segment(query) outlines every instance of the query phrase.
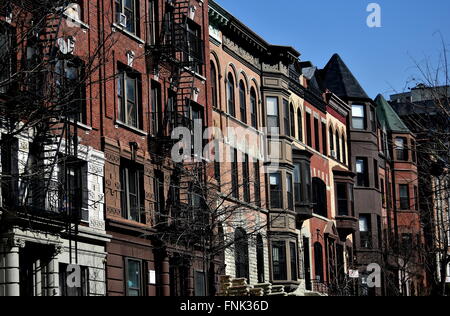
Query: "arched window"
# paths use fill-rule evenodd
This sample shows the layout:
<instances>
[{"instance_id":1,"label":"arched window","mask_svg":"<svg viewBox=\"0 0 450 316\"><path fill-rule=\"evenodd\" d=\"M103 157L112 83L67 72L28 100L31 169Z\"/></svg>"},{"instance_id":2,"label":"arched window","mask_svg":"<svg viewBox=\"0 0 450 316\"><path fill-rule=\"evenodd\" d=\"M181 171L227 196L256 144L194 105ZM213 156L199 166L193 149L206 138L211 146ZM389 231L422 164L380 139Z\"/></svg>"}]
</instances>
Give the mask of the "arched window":
<instances>
[{"instance_id":1,"label":"arched window","mask_svg":"<svg viewBox=\"0 0 450 316\"><path fill-rule=\"evenodd\" d=\"M341 141L340 136L338 130L336 130L336 142L337 156L337 160L340 161L341 161Z\"/></svg>"},{"instance_id":2,"label":"arched window","mask_svg":"<svg viewBox=\"0 0 450 316\"><path fill-rule=\"evenodd\" d=\"M347 154L346 141L346 137L344 133L342 135L342 146L343 158L342 162L346 165L347 165Z\"/></svg>"},{"instance_id":3,"label":"arched window","mask_svg":"<svg viewBox=\"0 0 450 316\"><path fill-rule=\"evenodd\" d=\"M217 108L218 106L218 87L217 83L218 81L216 68L214 63L211 60L210 65L211 85L212 104L214 108Z\"/></svg>"},{"instance_id":4,"label":"arched window","mask_svg":"<svg viewBox=\"0 0 450 316\"><path fill-rule=\"evenodd\" d=\"M299 141L303 142L303 118L302 113L300 109L298 109L297 113L298 135L298 137L297 135Z\"/></svg>"},{"instance_id":5,"label":"arched window","mask_svg":"<svg viewBox=\"0 0 450 316\"><path fill-rule=\"evenodd\" d=\"M234 85L235 87L234 79L231 73L228 75L227 86L227 96L228 112L231 116L235 117L236 116L235 103L235 94Z\"/></svg>"},{"instance_id":6,"label":"arched window","mask_svg":"<svg viewBox=\"0 0 450 316\"><path fill-rule=\"evenodd\" d=\"M256 93L254 88L251 88L250 96L251 108L251 124L253 128L258 129L258 110L257 106L258 106L257 102L257 98Z\"/></svg>"},{"instance_id":7,"label":"arched window","mask_svg":"<svg viewBox=\"0 0 450 316\"><path fill-rule=\"evenodd\" d=\"M331 156L335 156L335 151L334 138L334 134L332 126L330 126L329 131L329 136L330 150L330 154Z\"/></svg>"},{"instance_id":8,"label":"arched window","mask_svg":"<svg viewBox=\"0 0 450 316\"><path fill-rule=\"evenodd\" d=\"M240 118L242 122L247 123L247 115L246 96L246 89L245 85L243 81L240 81L239 86L239 90L240 110Z\"/></svg>"},{"instance_id":9,"label":"arched window","mask_svg":"<svg viewBox=\"0 0 450 316\"><path fill-rule=\"evenodd\" d=\"M323 254L323 249L322 245L318 242L317 241L314 245L314 255L315 275L315 280L321 283L325 282L324 281L324 275Z\"/></svg>"},{"instance_id":10,"label":"arched window","mask_svg":"<svg viewBox=\"0 0 450 316\"><path fill-rule=\"evenodd\" d=\"M290 125L291 131L291 136L294 137L295 137L296 133L295 128L295 112L293 104L291 104L290 107L290 121L291 127Z\"/></svg>"},{"instance_id":11,"label":"arched window","mask_svg":"<svg viewBox=\"0 0 450 316\"><path fill-rule=\"evenodd\" d=\"M326 217L328 216L327 205L327 191L326 184L319 178L313 178L313 195L314 213L321 216Z\"/></svg>"},{"instance_id":12,"label":"arched window","mask_svg":"<svg viewBox=\"0 0 450 316\"><path fill-rule=\"evenodd\" d=\"M256 243L257 249L257 265L258 283L262 284L263 283L265 282L265 270L264 249L264 245L263 238L261 234L258 234Z\"/></svg>"},{"instance_id":13,"label":"arched window","mask_svg":"<svg viewBox=\"0 0 450 316\"><path fill-rule=\"evenodd\" d=\"M235 232L235 260L236 278L246 278L249 284L250 281L249 278L249 255L248 242L248 238L247 234L244 229L238 228Z\"/></svg>"}]
</instances>

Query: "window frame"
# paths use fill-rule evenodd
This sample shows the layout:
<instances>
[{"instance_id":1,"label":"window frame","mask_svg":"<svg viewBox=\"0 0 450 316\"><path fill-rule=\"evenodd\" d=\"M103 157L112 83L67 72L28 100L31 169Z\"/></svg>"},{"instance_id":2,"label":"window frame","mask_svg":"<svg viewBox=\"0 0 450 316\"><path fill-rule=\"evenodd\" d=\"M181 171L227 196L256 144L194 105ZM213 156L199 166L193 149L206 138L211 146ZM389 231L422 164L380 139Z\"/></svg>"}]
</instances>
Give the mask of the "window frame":
<instances>
[{"instance_id":1,"label":"window frame","mask_svg":"<svg viewBox=\"0 0 450 316\"><path fill-rule=\"evenodd\" d=\"M267 96L266 98L267 112L267 117L269 132L271 131L270 129L274 128L280 130L280 113L279 102L279 98L275 96ZM269 106L274 106L273 108L269 108ZM273 103L269 101L274 101Z\"/></svg>"},{"instance_id":2,"label":"window frame","mask_svg":"<svg viewBox=\"0 0 450 316\"><path fill-rule=\"evenodd\" d=\"M367 119L366 121L367 113L367 109L366 105L360 104L352 104L352 129L357 130L366 130L367 128ZM362 115L355 115L355 108L357 108L363 111L361 111ZM358 125L354 123L356 122L363 122L362 127L356 126Z\"/></svg>"},{"instance_id":3,"label":"window frame","mask_svg":"<svg viewBox=\"0 0 450 316\"><path fill-rule=\"evenodd\" d=\"M410 188L409 184L399 184L399 209L404 211L409 210L411 209L411 205Z\"/></svg>"},{"instance_id":4,"label":"window frame","mask_svg":"<svg viewBox=\"0 0 450 316\"><path fill-rule=\"evenodd\" d=\"M247 124L248 120L247 111L247 97L246 88L244 82L241 80L239 84L239 93L240 113L240 119L243 123Z\"/></svg>"},{"instance_id":5,"label":"window frame","mask_svg":"<svg viewBox=\"0 0 450 316\"><path fill-rule=\"evenodd\" d=\"M142 109L141 104L140 75L132 71L123 69L119 71L118 85L117 87L118 109L118 118L119 122L125 125L135 129L140 129L142 124L140 117L140 113ZM129 98L128 80L133 81L134 91L135 97L134 103ZM125 114L129 112L129 102L135 106L135 114L133 118L136 122L130 122L130 119L127 114Z\"/></svg>"},{"instance_id":6,"label":"window frame","mask_svg":"<svg viewBox=\"0 0 450 316\"><path fill-rule=\"evenodd\" d=\"M130 290L133 291L138 291L138 295L133 297L140 297L144 296L144 290L143 260L132 258L127 257L126 259L125 257L125 278L124 283L125 281L126 296L130 298ZM130 288L129 283L130 279L129 270L129 262L133 262L138 264L139 270L139 278L138 276L139 284L139 288Z\"/></svg>"},{"instance_id":7,"label":"window frame","mask_svg":"<svg viewBox=\"0 0 450 316\"><path fill-rule=\"evenodd\" d=\"M270 205L272 209L282 209L283 207L283 198L282 193L283 195L282 182L282 176L281 172L274 172L276 173L271 173L267 176L269 176L269 181L270 201ZM276 178L277 180L277 184L273 184L272 180Z\"/></svg>"},{"instance_id":8,"label":"window frame","mask_svg":"<svg viewBox=\"0 0 450 316\"><path fill-rule=\"evenodd\" d=\"M288 278L287 256L286 247L286 241L282 240L275 240L277 241L272 241L271 245L272 255L272 272L274 281L286 281ZM274 252L278 249L278 253Z\"/></svg>"},{"instance_id":9,"label":"window frame","mask_svg":"<svg viewBox=\"0 0 450 316\"><path fill-rule=\"evenodd\" d=\"M251 126L256 129L258 129L258 123L259 125L258 118L258 104L256 92L254 88L252 86L250 93L250 98L251 118Z\"/></svg>"},{"instance_id":10,"label":"window frame","mask_svg":"<svg viewBox=\"0 0 450 316\"><path fill-rule=\"evenodd\" d=\"M123 14L127 16L127 25L123 28L129 33L135 35L139 37L140 9L140 5L139 0L131 0L133 5L133 9L126 6L126 0L115 0L115 8L116 18L115 20L117 25L120 25L120 15ZM126 12L132 15L132 24L130 24L130 19Z\"/></svg>"},{"instance_id":11,"label":"window frame","mask_svg":"<svg viewBox=\"0 0 450 316\"><path fill-rule=\"evenodd\" d=\"M135 222L143 224L146 224L145 213L145 198L144 175L144 171L143 167L135 163L123 159L120 166L121 200L122 218ZM134 218L133 215L132 199L133 197L136 201L137 215L139 218ZM132 181L135 182L134 184L136 192L130 192Z\"/></svg>"},{"instance_id":12,"label":"window frame","mask_svg":"<svg viewBox=\"0 0 450 316\"><path fill-rule=\"evenodd\" d=\"M228 114L233 117L236 117L235 88L235 83L233 75L230 72L227 77L227 106Z\"/></svg>"}]
</instances>

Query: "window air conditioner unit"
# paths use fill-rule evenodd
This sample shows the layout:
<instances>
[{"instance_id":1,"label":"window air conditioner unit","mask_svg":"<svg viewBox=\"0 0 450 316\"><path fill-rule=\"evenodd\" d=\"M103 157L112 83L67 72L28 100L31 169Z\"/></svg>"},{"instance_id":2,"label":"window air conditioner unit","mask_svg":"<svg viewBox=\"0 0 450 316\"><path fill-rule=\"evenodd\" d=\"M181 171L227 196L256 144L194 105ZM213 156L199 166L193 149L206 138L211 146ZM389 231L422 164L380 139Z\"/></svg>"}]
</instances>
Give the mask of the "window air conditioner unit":
<instances>
[{"instance_id":1,"label":"window air conditioner unit","mask_svg":"<svg viewBox=\"0 0 450 316\"><path fill-rule=\"evenodd\" d=\"M331 156L336 159L337 158L337 154L335 150L332 150L331 152Z\"/></svg>"},{"instance_id":2,"label":"window air conditioner unit","mask_svg":"<svg viewBox=\"0 0 450 316\"><path fill-rule=\"evenodd\" d=\"M120 13L119 16L119 25L125 28L127 25L127 17L124 13Z\"/></svg>"}]
</instances>

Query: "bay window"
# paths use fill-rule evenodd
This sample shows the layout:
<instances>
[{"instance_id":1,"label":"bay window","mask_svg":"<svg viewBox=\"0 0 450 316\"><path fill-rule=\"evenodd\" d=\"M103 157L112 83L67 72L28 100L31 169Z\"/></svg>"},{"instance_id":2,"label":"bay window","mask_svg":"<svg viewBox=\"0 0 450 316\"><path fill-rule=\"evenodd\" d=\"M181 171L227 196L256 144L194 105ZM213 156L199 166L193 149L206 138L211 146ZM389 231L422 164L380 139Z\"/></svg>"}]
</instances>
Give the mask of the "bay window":
<instances>
[{"instance_id":1,"label":"bay window","mask_svg":"<svg viewBox=\"0 0 450 316\"><path fill-rule=\"evenodd\" d=\"M400 184L399 187L400 205L400 209L403 210L409 210L410 208L410 200L409 185L405 184Z\"/></svg>"},{"instance_id":2,"label":"bay window","mask_svg":"<svg viewBox=\"0 0 450 316\"><path fill-rule=\"evenodd\" d=\"M272 252L273 274L273 279L276 281L280 281L287 280L287 275L286 246L286 242L284 241L276 241L272 242Z\"/></svg>"},{"instance_id":3,"label":"bay window","mask_svg":"<svg viewBox=\"0 0 450 316\"><path fill-rule=\"evenodd\" d=\"M281 182L281 173L274 173L269 175L270 186L270 190L271 208L274 209L282 209L283 207L282 193Z\"/></svg>"},{"instance_id":4,"label":"bay window","mask_svg":"<svg viewBox=\"0 0 450 316\"><path fill-rule=\"evenodd\" d=\"M359 220L359 226L360 236L361 248L371 249L372 247L372 231L371 218L370 214L361 214Z\"/></svg>"},{"instance_id":5,"label":"bay window","mask_svg":"<svg viewBox=\"0 0 450 316\"><path fill-rule=\"evenodd\" d=\"M268 129L275 128L279 129L279 109L278 98L276 97L268 97L267 100L267 108L268 124Z\"/></svg>"},{"instance_id":6,"label":"bay window","mask_svg":"<svg viewBox=\"0 0 450 316\"><path fill-rule=\"evenodd\" d=\"M361 130L365 130L366 128L366 115L365 106L363 105L352 105L352 125L353 129Z\"/></svg>"},{"instance_id":7,"label":"bay window","mask_svg":"<svg viewBox=\"0 0 450 316\"><path fill-rule=\"evenodd\" d=\"M408 161L409 157L408 158L409 154L407 146L407 139L403 137L397 137L395 140L395 145L396 159L400 161Z\"/></svg>"}]
</instances>

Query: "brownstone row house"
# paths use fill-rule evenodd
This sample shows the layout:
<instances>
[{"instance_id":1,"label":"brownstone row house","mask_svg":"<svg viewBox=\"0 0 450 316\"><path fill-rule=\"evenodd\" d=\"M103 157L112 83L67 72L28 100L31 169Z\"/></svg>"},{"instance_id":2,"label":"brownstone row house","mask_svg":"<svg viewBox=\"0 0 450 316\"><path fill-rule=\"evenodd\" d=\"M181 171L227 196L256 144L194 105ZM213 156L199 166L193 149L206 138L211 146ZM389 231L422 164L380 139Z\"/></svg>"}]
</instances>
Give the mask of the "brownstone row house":
<instances>
[{"instance_id":1,"label":"brownstone row house","mask_svg":"<svg viewBox=\"0 0 450 316\"><path fill-rule=\"evenodd\" d=\"M273 283L299 295L311 291L334 295L395 293L388 285L404 295L418 295L423 284L419 261L410 262L402 250L422 242L417 209L417 170L414 151L414 137L383 99L371 100L339 56L335 54L323 70L300 60L300 53L293 48L269 44L214 1L190 0L62 1L46 5L48 11L31 1L9 1L0 11L0 37L2 65L7 65L0 80L0 107L2 116L23 103L51 111L40 124L27 127L23 112L15 127L11 129L11 116L2 118L0 143L2 179L0 222L0 295L55 296L59 295L158 296L203 296L216 294L220 274L246 279L249 284ZM37 61L44 78L26 78L17 86L37 82L40 87L12 89L16 73L25 72ZM367 282L367 267L374 262L382 268L382 287L371 289ZM194 141L177 148L178 132L187 132L182 139ZM71 288L66 281L73 272L80 282ZM216 146L202 150L208 140Z\"/></svg>"}]
</instances>

